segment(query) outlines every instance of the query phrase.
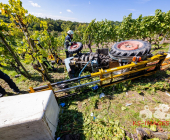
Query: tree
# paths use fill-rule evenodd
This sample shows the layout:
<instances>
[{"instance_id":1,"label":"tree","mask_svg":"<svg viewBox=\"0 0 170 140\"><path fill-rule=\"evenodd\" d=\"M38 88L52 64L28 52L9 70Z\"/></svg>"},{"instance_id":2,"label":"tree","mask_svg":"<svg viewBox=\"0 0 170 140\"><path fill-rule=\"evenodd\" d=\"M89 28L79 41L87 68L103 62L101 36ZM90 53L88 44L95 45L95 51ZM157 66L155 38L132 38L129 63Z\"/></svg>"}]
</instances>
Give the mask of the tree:
<instances>
[{"instance_id":1,"label":"tree","mask_svg":"<svg viewBox=\"0 0 170 140\"><path fill-rule=\"evenodd\" d=\"M119 41L123 40L127 40L132 38L133 36L134 31L133 26L135 21L136 20L132 19L132 13L130 13L127 17L125 16L124 15L123 20L120 26L119 31L119 35L118 33L119 39Z\"/></svg>"},{"instance_id":2,"label":"tree","mask_svg":"<svg viewBox=\"0 0 170 140\"><path fill-rule=\"evenodd\" d=\"M88 26L84 24L80 24L75 27L74 38L73 39L78 42L82 42L82 44L86 44L87 43L86 40L83 40L83 36L87 27Z\"/></svg>"},{"instance_id":3,"label":"tree","mask_svg":"<svg viewBox=\"0 0 170 140\"><path fill-rule=\"evenodd\" d=\"M42 50L40 49L38 50L34 42L34 40L32 40L28 31L28 25L34 21L34 22L39 20L34 16L27 13L29 12L28 11L22 7L22 2L19 0L9 0L9 4L6 4L0 3L0 8L2 12L2 15L6 15L6 16L10 17L11 24L13 24L14 28L20 28L24 34L25 36L26 37L22 40L24 41L26 40L28 44L29 49L29 53L28 54L32 57L26 56L31 59L28 60L32 60L33 58L33 61L37 60L41 66L43 71L44 71L46 76L47 80L51 81L51 80L43 63L43 59L42 61L43 55L45 56L46 54L42 53L44 54L37 53ZM27 14L28 14L28 16L26 16Z\"/></svg>"},{"instance_id":4,"label":"tree","mask_svg":"<svg viewBox=\"0 0 170 140\"><path fill-rule=\"evenodd\" d=\"M0 39L2 43L1 43L0 47L1 47L0 51L2 55L1 56L1 64L4 65L9 64L15 69L17 73L20 73L26 77L29 78L31 77L29 73L27 72L25 68L20 61L19 58L15 52L13 47L10 47L12 46L13 46L14 38L14 36L17 31L18 30L14 30L12 26L14 24L10 23L8 24L4 22L1 19L0 22ZM15 65L14 60L16 61L17 65L17 66ZM24 71L23 73L21 69L25 70ZM9 43L12 45L10 46L9 44Z\"/></svg>"}]
</instances>

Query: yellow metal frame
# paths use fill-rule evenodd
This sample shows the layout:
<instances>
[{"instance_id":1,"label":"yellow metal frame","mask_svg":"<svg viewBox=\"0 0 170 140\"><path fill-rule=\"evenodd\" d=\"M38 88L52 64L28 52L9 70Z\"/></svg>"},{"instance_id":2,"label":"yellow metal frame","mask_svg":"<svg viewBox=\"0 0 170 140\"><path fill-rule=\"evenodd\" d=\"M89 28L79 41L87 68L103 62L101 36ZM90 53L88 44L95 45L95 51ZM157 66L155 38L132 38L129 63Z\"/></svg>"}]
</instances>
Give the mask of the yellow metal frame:
<instances>
[{"instance_id":1,"label":"yellow metal frame","mask_svg":"<svg viewBox=\"0 0 170 140\"><path fill-rule=\"evenodd\" d=\"M135 79L144 76L148 76L153 74L157 72L156 71L160 70L160 67L163 66L170 64L170 57L168 58L166 58L167 54L165 53L163 54L158 54L152 57L147 59L148 60L137 62L131 62L131 63L126 65L113 68L107 69L106 70L100 69L99 72L93 73L91 73L91 77L94 77L99 76L100 78L100 85L104 87L110 86L121 82L123 81ZM131 78L123 79L120 81L116 81L113 83L111 83L115 77L116 78L121 77L126 75L127 76L128 76L137 72L145 70L149 70L150 68L154 68L155 70L142 75L139 75ZM127 69L130 68L131 70L127 72L125 72L121 74L113 75L113 72L125 69ZM50 83L48 84L48 88L42 89L43 90L53 90L53 89ZM103 85L103 82L110 79L111 81L107 85ZM28 88L30 89L29 92L32 93L36 91L32 88L32 87ZM105 78L106 77L102 76L106 74L111 74L110 76ZM162 63L165 62L167 63ZM149 64L148 66L146 65ZM39 89L38 91L40 91ZM153 63L154 62L156 63ZM133 69L134 68L136 69Z\"/></svg>"},{"instance_id":2,"label":"yellow metal frame","mask_svg":"<svg viewBox=\"0 0 170 140\"><path fill-rule=\"evenodd\" d=\"M163 63L163 60L169 60L170 58L165 59L167 55L165 52L163 55L161 55L159 54L147 59L148 60L137 62L131 62L131 64L129 64L122 66L117 67L104 70L102 69L98 71L100 72L92 73L91 72L91 77L94 77L99 76L100 78L100 83L101 87L103 85L103 81L109 80L109 78L112 82L114 78L122 77L123 76L128 75L144 70L146 70L153 67L158 67L163 66L169 64L170 64L170 62L168 63L161 64ZM122 73L123 74L118 74L113 76L113 72L121 70L130 68L130 69L141 66L147 65L149 63L154 62L157 61L157 63L149 66L144 67L137 69ZM106 74L111 74L111 76L104 78L103 79L103 75L105 75ZM153 73L149 74L148 73L144 75L143 76L147 76L152 74L155 73L154 71ZM134 79L142 76L136 76L137 77L131 78ZM111 85L103 86L106 87L114 84L110 84ZM119 82L114 82L115 85L116 84ZM126 80L127 79L123 80L126 81ZM159 68L158 70L160 70Z\"/></svg>"},{"instance_id":3,"label":"yellow metal frame","mask_svg":"<svg viewBox=\"0 0 170 140\"><path fill-rule=\"evenodd\" d=\"M49 59L55 61L55 59L53 55L52 54L48 56ZM58 57L57 58L57 65L59 62L60 58ZM58 56L58 55L56 52L56 56Z\"/></svg>"},{"instance_id":4,"label":"yellow metal frame","mask_svg":"<svg viewBox=\"0 0 170 140\"><path fill-rule=\"evenodd\" d=\"M94 77L99 76L105 74L111 73L116 71L125 69L134 67L139 66L152 62L159 60L164 60L167 55L166 53L163 55L156 55L152 57L147 59L148 60L138 62L138 63L131 62L131 64L129 64L122 66L117 67L104 70L100 70L100 71L95 73L91 73L91 76Z\"/></svg>"},{"instance_id":5,"label":"yellow metal frame","mask_svg":"<svg viewBox=\"0 0 170 140\"><path fill-rule=\"evenodd\" d=\"M51 54L52 55L48 55L48 58L51 60L55 60L53 55Z\"/></svg>"},{"instance_id":6,"label":"yellow metal frame","mask_svg":"<svg viewBox=\"0 0 170 140\"><path fill-rule=\"evenodd\" d=\"M36 91L32 88L34 87L29 87L29 93L40 92L41 91L52 90L54 93L53 87L52 89L51 83L46 84L48 85L48 88L43 89Z\"/></svg>"}]
</instances>

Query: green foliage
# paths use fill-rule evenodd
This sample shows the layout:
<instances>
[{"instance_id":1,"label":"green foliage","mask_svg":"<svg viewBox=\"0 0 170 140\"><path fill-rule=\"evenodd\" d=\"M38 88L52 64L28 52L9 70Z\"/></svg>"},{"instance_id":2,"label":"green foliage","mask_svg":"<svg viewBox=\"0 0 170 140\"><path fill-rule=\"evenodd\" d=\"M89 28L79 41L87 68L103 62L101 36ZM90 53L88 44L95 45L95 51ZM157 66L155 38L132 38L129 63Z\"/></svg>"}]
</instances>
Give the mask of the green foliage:
<instances>
[{"instance_id":1,"label":"green foliage","mask_svg":"<svg viewBox=\"0 0 170 140\"><path fill-rule=\"evenodd\" d=\"M17 50L16 46L16 42L15 37L16 36L18 35L20 31L18 29L14 29L13 26L13 24L11 23L6 23L2 20L0 18L0 36L3 38L5 38L5 40L8 44L9 45L11 46L13 51L16 51ZM1 55L0 60L0 64L4 66L11 65L11 63L14 63L15 61L11 54L6 48L3 42L2 41L1 39L0 42L0 53Z\"/></svg>"},{"instance_id":2,"label":"green foliage","mask_svg":"<svg viewBox=\"0 0 170 140\"><path fill-rule=\"evenodd\" d=\"M52 36L57 37L64 34L62 32L65 34L68 29L75 30L74 39L76 42L81 41L83 44L92 43L96 44L97 48L98 47L100 43L101 45L107 47L108 43L111 42L115 42L123 40L132 39L149 39L150 44L153 40L158 47L159 47L159 41L160 41L164 38L168 38L170 31L169 33L170 25L169 27L170 15L170 11L166 12L168 13L163 12L159 9L158 8L155 12L155 16L148 16L142 17L142 15L141 15L136 19L132 19L132 14L130 14L126 17L123 17L123 19L121 23L119 22L115 22L106 20L100 21L96 21L96 19L92 20L89 24L85 23L81 23L68 21L57 20L53 20L49 18L44 19L42 18L36 18L32 15L25 16L25 14L29 12L22 7L22 2L18 0L18 4L17 6L15 0L10 0L9 5L1 3L2 15L6 15L9 17L7 18L2 18L6 21L9 22L18 22L17 18L15 16L11 15L11 13L15 13L21 16L22 16L22 20L23 22L27 27L28 32L34 35L34 31L38 31L42 32L44 30L43 26L41 26L42 23L46 23L46 29L47 31L52 33ZM60 47L63 46L63 43L58 43ZM11 6L15 6L15 8L11 10ZM163 36L159 38L159 34L163 34ZM60 39L65 40L61 36ZM9 20L10 17L10 21Z\"/></svg>"}]
</instances>

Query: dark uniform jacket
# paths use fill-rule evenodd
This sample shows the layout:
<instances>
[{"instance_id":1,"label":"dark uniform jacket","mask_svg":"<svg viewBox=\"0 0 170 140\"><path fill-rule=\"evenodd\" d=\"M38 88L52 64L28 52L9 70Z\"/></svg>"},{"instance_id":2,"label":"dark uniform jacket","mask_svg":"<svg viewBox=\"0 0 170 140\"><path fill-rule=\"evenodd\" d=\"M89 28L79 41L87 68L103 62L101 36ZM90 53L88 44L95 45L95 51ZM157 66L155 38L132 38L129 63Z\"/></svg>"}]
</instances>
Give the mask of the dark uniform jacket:
<instances>
[{"instance_id":1,"label":"dark uniform jacket","mask_svg":"<svg viewBox=\"0 0 170 140\"><path fill-rule=\"evenodd\" d=\"M68 34L65 39L64 45L65 49L65 51L68 51L68 47L74 44L72 43L74 42L71 42L72 39L71 38Z\"/></svg>"}]
</instances>

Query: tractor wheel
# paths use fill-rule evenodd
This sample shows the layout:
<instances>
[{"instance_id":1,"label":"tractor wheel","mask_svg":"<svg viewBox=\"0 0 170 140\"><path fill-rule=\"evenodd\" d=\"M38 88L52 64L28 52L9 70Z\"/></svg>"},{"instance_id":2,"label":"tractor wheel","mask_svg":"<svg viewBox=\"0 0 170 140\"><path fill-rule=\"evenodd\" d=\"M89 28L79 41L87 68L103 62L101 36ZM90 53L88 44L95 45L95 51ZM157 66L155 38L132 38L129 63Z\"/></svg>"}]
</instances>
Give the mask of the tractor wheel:
<instances>
[{"instance_id":1,"label":"tractor wheel","mask_svg":"<svg viewBox=\"0 0 170 140\"><path fill-rule=\"evenodd\" d=\"M115 44L115 45L112 46L110 53L110 55L117 57L123 57L121 56L125 57L128 56L126 57L135 56L142 56L146 54L150 53L151 48L151 44L148 43L144 41L138 40L126 40L128 41L123 41Z\"/></svg>"},{"instance_id":2,"label":"tractor wheel","mask_svg":"<svg viewBox=\"0 0 170 140\"><path fill-rule=\"evenodd\" d=\"M72 54L75 53L76 53L82 50L83 46L81 42L77 42L77 43L72 45L68 47L68 52Z\"/></svg>"}]
</instances>

